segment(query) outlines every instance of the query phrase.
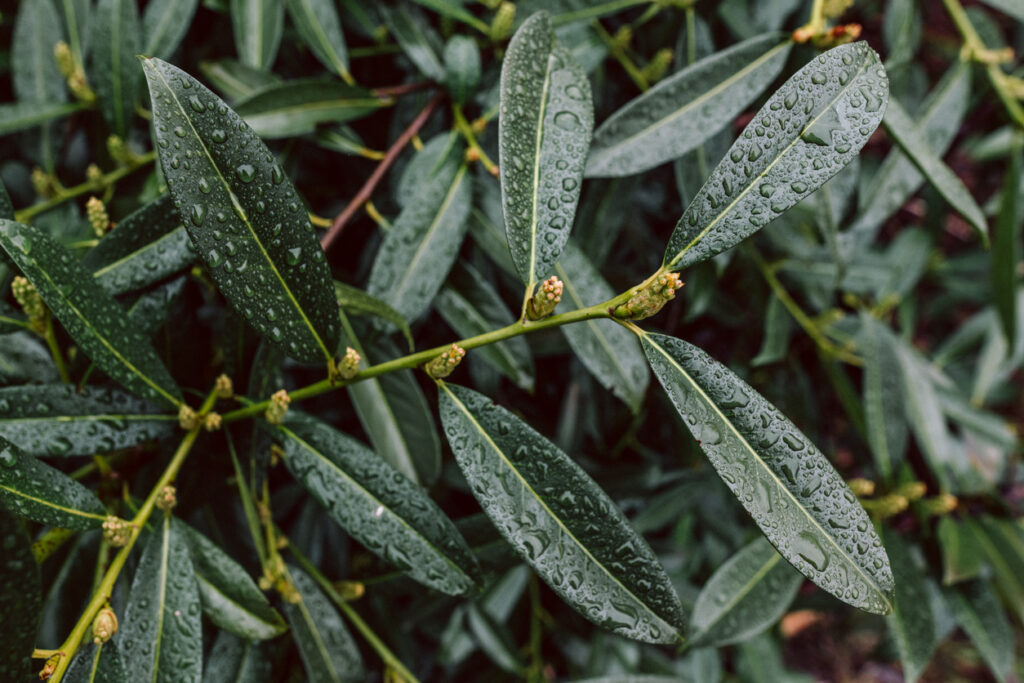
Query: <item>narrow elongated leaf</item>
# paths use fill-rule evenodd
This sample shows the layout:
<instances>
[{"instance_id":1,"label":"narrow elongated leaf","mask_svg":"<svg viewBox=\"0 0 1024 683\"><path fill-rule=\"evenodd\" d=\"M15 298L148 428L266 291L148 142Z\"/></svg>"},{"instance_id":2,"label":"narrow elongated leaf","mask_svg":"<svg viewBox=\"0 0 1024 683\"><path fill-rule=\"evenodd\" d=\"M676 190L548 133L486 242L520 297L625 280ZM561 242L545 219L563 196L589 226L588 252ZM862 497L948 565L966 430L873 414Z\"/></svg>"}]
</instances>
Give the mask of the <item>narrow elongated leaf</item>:
<instances>
[{"instance_id":1,"label":"narrow elongated leaf","mask_svg":"<svg viewBox=\"0 0 1024 683\"><path fill-rule=\"evenodd\" d=\"M890 480L898 470L905 456L908 437L908 428L903 412L903 392L899 361L890 331L865 311L861 317L864 346L863 353L864 362L863 399L868 442L880 473L884 479Z\"/></svg>"},{"instance_id":2,"label":"narrow elongated leaf","mask_svg":"<svg viewBox=\"0 0 1024 683\"><path fill-rule=\"evenodd\" d=\"M671 237L663 262L668 269L688 268L730 248L763 227L826 182L854 158L881 121L888 97L887 77L876 53L862 41L831 49L802 68L769 98L684 212Z\"/></svg>"},{"instance_id":3,"label":"narrow elongated leaf","mask_svg":"<svg viewBox=\"0 0 1024 683\"><path fill-rule=\"evenodd\" d=\"M887 131L903 151L941 196L978 231L984 245L988 245L987 223L984 214L960 179L942 161L932 150L925 137L899 103L894 101L887 107L883 121Z\"/></svg>"},{"instance_id":4,"label":"narrow elongated leaf","mask_svg":"<svg viewBox=\"0 0 1024 683\"><path fill-rule=\"evenodd\" d=\"M83 109L84 105L78 102L65 102L55 101L46 103L24 102L0 105L0 135L21 131L32 127L67 115Z\"/></svg>"},{"instance_id":5,"label":"narrow elongated leaf","mask_svg":"<svg viewBox=\"0 0 1024 683\"><path fill-rule=\"evenodd\" d=\"M119 390L86 387L79 391L72 385L14 386L0 389L0 435L33 455L58 456L91 455L129 447L152 440L166 438L177 429L177 415L159 414L153 405Z\"/></svg>"},{"instance_id":6,"label":"narrow elongated leaf","mask_svg":"<svg viewBox=\"0 0 1024 683\"><path fill-rule=\"evenodd\" d=\"M950 516L943 516L939 521L937 533L944 566L943 583L949 585L977 577L982 571L983 556L978 540L968 524Z\"/></svg>"},{"instance_id":7,"label":"narrow elongated leaf","mask_svg":"<svg viewBox=\"0 0 1024 683\"><path fill-rule=\"evenodd\" d=\"M404 54L424 76L431 80L439 82L444 81L445 71L440 56L442 43L421 12L415 11L410 7L394 8L381 4L377 8L395 39L401 47Z\"/></svg>"},{"instance_id":8,"label":"narrow elongated leaf","mask_svg":"<svg viewBox=\"0 0 1024 683\"><path fill-rule=\"evenodd\" d=\"M414 321L425 313L445 280L457 256L468 225L467 220L472 199L471 177L466 166L460 163L460 148L455 147L435 177L425 183L398 217L380 247L369 276L367 292L384 300L408 320Z\"/></svg>"},{"instance_id":9,"label":"narrow elongated leaf","mask_svg":"<svg viewBox=\"0 0 1024 683\"><path fill-rule=\"evenodd\" d=\"M130 324L134 326L144 335L151 336L163 325L167 322L174 307L178 302L182 294L187 280L184 274L142 293L127 309Z\"/></svg>"},{"instance_id":10,"label":"narrow elongated leaf","mask_svg":"<svg viewBox=\"0 0 1024 683\"><path fill-rule=\"evenodd\" d=\"M422 490L360 443L310 417L290 413L286 424L273 430L284 447L284 460L290 471L328 511L332 518L365 547L406 572L417 581L448 594L463 594L475 587L476 562L461 536L451 522Z\"/></svg>"},{"instance_id":11,"label":"narrow elongated leaf","mask_svg":"<svg viewBox=\"0 0 1024 683\"><path fill-rule=\"evenodd\" d=\"M167 59L171 57L188 31L200 0L151 0L146 6L142 19L143 48L142 52L145 56Z\"/></svg>"},{"instance_id":12,"label":"narrow elongated leaf","mask_svg":"<svg viewBox=\"0 0 1024 683\"><path fill-rule=\"evenodd\" d=\"M165 515L155 523L155 529L147 541L133 579L124 616L117 635L126 669L136 680L153 681L187 681L199 683L202 675L202 633L200 595L186 540L174 525L170 516Z\"/></svg>"},{"instance_id":13,"label":"narrow elongated leaf","mask_svg":"<svg viewBox=\"0 0 1024 683\"><path fill-rule=\"evenodd\" d=\"M802 576L791 567L766 540L761 538L746 546L733 556L712 575L699 594L690 622L693 643L719 646L744 641L756 635L776 622L790 605L802 581Z\"/></svg>"},{"instance_id":14,"label":"narrow elongated leaf","mask_svg":"<svg viewBox=\"0 0 1024 683\"><path fill-rule=\"evenodd\" d=\"M616 111L596 129L586 168L586 177L613 177L639 173L681 156L700 145L731 122L742 111L774 80L784 66L792 45L784 34L768 34L753 38L713 54L665 79Z\"/></svg>"},{"instance_id":15,"label":"narrow elongated leaf","mask_svg":"<svg viewBox=\"0 0 1024 683\"><path fill-rule=\"evenodd\" d=\"M434 136L427 141L405 165L402 169L394 190L394 199L403 210L409 205L426 182L435 178L444 169L445 163L456 150L459 135L454 131L448 131Z\"/></svg>"},{"instance_id":16,"label":"narrow elongated leaf","mask_svg":"<svg viewBox=\"0 0 1024 683\"><path fill-rule=\"evenodd\" d=\"M19 104L4 105L4 109L15 108L0 115L0 130L8 132L50 120L59 109L57 105L63 104L67 97L64 81L53 60L53 46L63 38L59 18L51 0L28 0L18 4L10 52L10 67L13 89ZM55 150L58 132L54 126L42 125L38 132L27 135L24 145L26 152L45 168L52 169L55 161ZM36 118L29 123L27 115L32 108L32 104L50 112L49 116Z\"/></svg>"},{"instance_id":17,"label":"narrow elongated leaf","mask_svg":"<svg viewBox=\"0 0 1024 683\"><path fill-rule=\"evenodd\" d=\"M134 112L137 94L138 74L138 63L136 57L139 51L141 34L137 3L133 0L99 0L92 13L90 22L91 46L89 54L89 83L96 93L103 116L112 132L125 139Z\"/></svg>"},{"instance_id":18,"label":"narrow elongated leaf","mask_svg":"<svg viewBox=\"0 0 1024 683\"><path fill-rule=\"evenodd\" d=\"M86 355L110 376L140 396L176 406L181 403L180 391L147 339L130 326L121 307L66 250L37 228L6 220L0 220L0 245L35 287L49 308Z\"/></svg>"},{"instance_id":19,"label":"narrow elongated leaf","mask_svg":"<svg viewBox=\"0 0 1024 683\"><path fill-rule=\"evenodd\" d=\"M590 85L586 75L564 47L555 39L548 13L538 12L525 21L510 41L501 72L501 114L499 120L499 141L502 199L507 235L514 264L530 296L536 284L551 274L572 228L593 126L593 109Z\"/></svg>"},{"instance_id":20,"label":"narrow elongated leaf","mask_svg":"<svg viewBox=\"0 0 1024 683\"><path fill-rule=\"evenodd\" d=\"M27 319L24 315L5 302L0 302L0 334L8 334L29 329Z\"/></svg>"},{"instance_id":21,"label":"narrow elongated leaf","mask_svg":"<svg viewBox=\"0 0 1024 683\"><path fill-rule=\"evenodd\" d=\"M1013 669L1014 637L1011 626L997 597L987 581L978 580L945 590L944 594L955 618L979 651L998 681L1004 681L1008 679Z\"/></svg>"},{"instance_id":22,"label":"narrow elongated leaf","mask_svg":"<svg viewBox=\"0 0 1024 683\"><path fill-rule=\"evenodd\" d=\"M376 316L392 323L401 331L408 343L411 352L414 347L414 342L411 331L407 322L401 315L385 302L368 294L360 289L338 281L334 281L335 293L339 306L345 311L356 314Z\"/></svg>"},{"instance_id":23,"label":"narrow elongated leaf","mask_svg":"<svg viewBox=\"0 0 1024 683\"><path fill-rule=\"evenodd\" d=\"M720 476L777 550L807 578L844 602L871 612L885 614L892 609L893 580L884 548L863 508L827 459L786 417L736 375L695 346L665 335L643 334L642 343L651 366L676 409Z\"/></svg>"},{"instance_id":24,"label":"narrow elongated leaf","mask_svg":"<svg viewBox=\"0 0 1024 683\"><path fill-rule=\"evenodd\" d=\"M937 644L935 634L935 619L927 587L906 542L895 533L887 532L885 536L887 550L892 562L893 575L896 581L893 613L885 618L900 654L905 680L909 683L916 681L926 666Z\"/></svg>"},{"instance_id":25,"label":"narrow elongated leaf","mask_svg":"<svg viewBox=\"0 0 1024 683\"><path fill-rule=\"evenodd\" d=\"M56 0L56 6L64 21L64 26L67 31L69 47L77 63L84 64L84 59L90 40L88 33L89 21L91 10L91 0Z\"/></svg>"},{"instance_id":26,"label":"narrow elongated leaf","mask_svg":"<svg viewBox=\"0 0 1024 683\"><path fill-rule=\"evenodd\" d=\"M505 623L525 590L530 576L530 569L525 565L519 564L489 585L483 595L475 600L481 610L493 621ZM464 614L456 611L445 629L438 654L438 661L443 665L453 667L458 665L478 647L474 637L461 627ZM456 622L457 630L450 630L452 622Z\"/></svg>"},{"instance_id":27,"label":"narrow elongated leaf","mask_svg":"<svg viewBox=\"0 0 1024 683\"><path fill-rule=\"evenodd\" d=\"M56 382L60 379L51 355L37 334L25 331L0 336L0 383L7 384L30 382Z\"/></svg>"},{"instance_id":28,"label":"narrow elongated leaf","mask_svg":"<svg viewBox=\"0 0 1024 683\"><path fill-rule=\"evenodd\" d=\"M1024 22L1024 7L1014 0L982 0L985 4L1014 18L1020 22Z\"/></svg>"},{"instance_id":29,"label":"narrow elongated leaf","mask_svg":"<svg viewBox=\"0 0 1024 683\"><path fill-rule=\"evenodd\" d=\"M992 570L995 584L1010 609L1014 611L1019 621L1024 619L1024 533L1010 521L987 516L969 522L969 527L983 555L984 560Z\"/></svg>"},{"instance_id":30,"label":"narrow elongated leaf","mask_svg":"<svg viewBox=\"0 0 1024 683\"><path fill-rule=\"evenodd\" d=\"M272 663L259 642L242 639L228 631L221 631L217 636L207 661L204 666L204 683L269 683L272 672Z\"/></svg>"},{"instance_id":31,"label":"narrow elongated leaf","mask_svg":"<svg viewBox=\"0 0 1024 683\"><path fill-rule=\"evenodd\" d=\"M0 548L4 549L0 557L0 614L4 615L0 622L0 678L6 681L29 681L33 671L31 657L33 653L43 601L40 571L32 551L32 545L18 518L0 508Z\"/></svg>"},{"instance_id":32,"label":"narrow elongated leaf","mask_svg":"<svg viewBox=\"0 0 1024 683\"><path fill-rule=\"evenodd\" d=\"M230 11L236 48L240 61L247 66L261 70L269 70L276 57L283 33L285 6L280 0L230 0Z\"/></svg>"},{"instance_id":33,"label":"narrow elongated leaf","mask_svg":"<svg viewBox=\"0 0 1024 683\"><path fill-rule=\"evenodd\" d=\"M992 284L995 304L1006 340L1008 348L1014 348L1017 323L1016 298L1017 268L1021 258L1021 227L1024 217L1019 189L1024 158L1024 138L1017 134L1010 152L1010 161L1003 185L1002 198L994 229L992 256Z\"/></svg>"},{"instance_id":34,"label":"narrow elongated leaf","mask_svg":"<svg viewBox=\"0 0 1024 683\"><path fill-rule=\"evenodd\" d=\"M320 62L326 67L343 78L348 77L349 64L346 44L337 10L332 0L287 0L288 13L300 36Z\"/></svg>"},{"instance_id":35,"label":"narrow elongated leaf","mask_svg":"<svg viewBox=\"0 0 1024 683\"><path fill-rule=\"evenodd\" d=\"M481 70L480 54L475 42L470 36L456 35L451 38L445 46L444 57L446 73L445 83L454 102L460 105L465 104L473 94L479 82Z\"/></svg>"},{"instance_id":36,"label":"narrow elongated leaf","mask_svg":"<svg viewBox=\"0 0 1024 683\"><path fill-rule=\"evenodd\" d=\"M68 683L123 683L130 680L125 670L116 639L100 645L89 644L79 651L62 680Z\"/></svg>"},{"instance_id":37,"label":"narrow elongated leaf","mask_svg":"<svg viewBox=\"0 0 1024 683\"><path fill-rule=\"evenodd\" d=\"M592 622L623 636L654 643L673 643L680 639L685 617L669 579L645 540L630 527L623 513L589 476L555 445L487 397L463 387L439 383L440 417L458 464L479 503L506 540L554 591Z\"/></svg>"},{"instance_id":38,"label":"narrow elongated leaf","mask_svg":"<svg viewBox=\"0 0 1024 683\"><path fill-rule=\"evenodd\" d=\"M253 640L263 640L275 637L286 630L286 624L245 570L219 547L197 531L177 520L173 520L172 525L175 531L185 542L190 554L204 613L213 623L242 637Z\"/></svg>"},{"instance_id":39,"label":"narrow elongated leaf","mask_svg":"<svg viewBox=\"0 0 1024 683\"><path fill-rule=\"evenodd\" d=\"M481 649L494 664L511 675L518 677L524 677L525 668L508 629L502 624L492 619L474 603L468 603L466 610L466 619L468 627Z\"/></svg>"},{"instance_id":40,"label":"narrow elongated leaf","mask_svg":"<svg viewBox=\"0 0 1024 683\"><path fill-rule=\"evenodd\" d=\"M902 377L904 411L917 443L928 460L934 475L939 481L944 490L949 490L953 484L953 469L958 459L946 422L927 360L921 357L918 352L899 340L893 339Z\"/></svg>"},{"instance_id":41,"label":"narrow elongated leaf","mask_svg":"<svg viewBox=\"0 0 1024 683\"><path fill-rule=\"evenodd\" d=\"M364 680L366 675L359 651L349 631L335 609L313 580L301 570L293 566L288 566L287 571L300 599L298 603L285 603L284 609L310 683L353 683Z\"/></svg>"},{"instance_id":42,"label":"narrow elongated leaf","mask_svg":"<svg viewBox=\"0 0 1024 683\"><path fill-rule=\"evenodd\" d=\"M84 530L99 527L106 518L106 510L97 497L88 489L62 472L27 454L8 440L0 437L0 505L16 514L47 525L70 529Z\"/></svg>"},{"instance_id":43,"label":"narrow elongated leaf","mask_svg":"<svg viewBox=\"0 0 1024 683\"><path fill-rule=\"evenodd\" d=\"M186 73L156 58L143 61L152 96L154 122L162 167L179 213L198 253L222 293L254 327L296 359L311 362L330 360L339 331L329 269L302 203L289 180L257 135L215 95Z\"/></svg>"},{"instance_id":44,"label":"narrow elongated leaf","mask_svg":"<svg viewBox=\"0 0 1024 683\"><path fill-rule=\"evenodd\" d=\"M648 386L650 375L641 348L634 335L624 328L610 320L591 320L560 327L577 358L597 380L627 404L634 413L638 412ZM563 282L563 299L559 307L562 312L583 308L611 298L616 294L586 257L573 243L568 242L555 269L555 273Z\"/></svg>"},{"instance_id":45,"label":"narrow elongated leaf","mask_svg":"<svg viewBox=\"0 0 1024 683\"><path fill-rule=\"evenodd\" d=\"M97 282L110 293L116 295L142 288L166 278L189 267L196 260L195 251L168 194L161 198L139 209L125 218L93 248L89 251L81 263L92 272Z\"/></svg>"},{"instance_id":46,"label":"narrow elongated leaf","mask_svg":"<svg viewBox=\"0 0 1024 683\"><path fill-rule=\"evenodd\" d=\"M295 136L313 132L318 123L341 123L361 117L391 103L390 100L375 97L365 89L333 81L311 78L270 85L256 92L236 104L235 110L260 137L272 139Z\"/></svg>"},{"instance_id":47,"label":"narrow elongated leaf","mask_svg":"<svg viewBox=\"0 0 1024 683\"><path fill-rule=\"evenodd\" d=\"M234 60L224 59L214 62L200 62L200 70L203 74L224 97L232 101L239 101L252 95L264 88L281 82L281 78L273 73L254 69Z\"/></svg>"}]
</instances>

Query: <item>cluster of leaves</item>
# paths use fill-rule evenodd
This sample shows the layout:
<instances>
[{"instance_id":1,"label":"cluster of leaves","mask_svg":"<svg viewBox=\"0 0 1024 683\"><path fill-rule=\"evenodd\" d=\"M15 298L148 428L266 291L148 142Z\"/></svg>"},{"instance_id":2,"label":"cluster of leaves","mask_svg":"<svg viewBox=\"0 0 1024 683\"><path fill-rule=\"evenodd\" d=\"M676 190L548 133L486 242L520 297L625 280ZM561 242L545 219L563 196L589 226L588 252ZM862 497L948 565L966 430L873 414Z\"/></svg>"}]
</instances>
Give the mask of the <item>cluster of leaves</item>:
<instances>
[{"instance_id":1,"label":"cluster of leaves","mask_svg":"<svg viewBox=\"0 0 1024 683\"><path fill-rule=\"evenodd\" d=\"M406 0L378 5L341 0L122 0L25 0L3 21L12 93L1 106L0 281L12 294L0 303L0 679L87 681L362 680L381 669L388 680L446 679L801 680L783 664L782 641L808 622L835 625L817 639L835 643L855 622L873 634L860 658L900 662L908 681L920 676L938 647L960 629L998 680L1010 677L1024 604L1024 532L1018 520L1020 366L1024 359L1024 291L1020 287L1024 92L999 15L1024 43L1024 12L1004 0L988 9L898 1L851 10L864 26L835 24L850 3L728 0L722 3L574 0L463 3L458 0ZM925 48L922 34L940 16L947 47ZM944 157L972 171L958 177Z\"/></svg>"}]
</instances>

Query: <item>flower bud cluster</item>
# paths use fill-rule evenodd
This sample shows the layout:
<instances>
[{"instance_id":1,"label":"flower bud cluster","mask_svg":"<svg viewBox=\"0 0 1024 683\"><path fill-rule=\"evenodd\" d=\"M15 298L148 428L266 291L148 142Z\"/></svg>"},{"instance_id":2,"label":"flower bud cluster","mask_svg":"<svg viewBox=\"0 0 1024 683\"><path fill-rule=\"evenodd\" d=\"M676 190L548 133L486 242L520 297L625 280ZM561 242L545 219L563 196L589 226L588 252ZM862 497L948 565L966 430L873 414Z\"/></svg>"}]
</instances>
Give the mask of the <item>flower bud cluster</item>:
<instances>
[{"instance_id":1,"label":"flower bud cluster","mask_svg":"<svg viewBox=\"0 0 1024 683\"><path fill-rule=\"evenodd\" d=\"M539 320L552 314L562 297L564 283L554 275L539 285L527 308L527 317L532 320Z\"/></svg>"},{"instance_id":2,"label":"flower bud cluster","mask_svg":"<svg viewBox=\"0 0 1024 683\"><path fill-rule=\"evenodd\" d=\"M31 329L41 334L45 331L48 313L48 309L33 284L21 276L16 276L12 282L11 288L14 297L28 318Z\"/></svg>"},{"instance_id":3,"label":"flower bud cluster","mask_svg":"<svg viewBox=\"0 0 1024 683\"><path fill-rule=\"evenodd\" d=\"M131 523L115 516L108 516L101 525L103 532L103 537L111 546L118 547L123 547L131 540L132 532L132 527Z\"/></svg>"},{"instance_id":4,"label":"flower bud cluster","mask_svg":"<svg viewBox=\"0 0 1024 683\"><path fill-rule=\"evenodd\" d=\"M94 232L97 237L103 237L110 225L110 218L102 201L93 195L86 203L86 212L88 220Z\"/></svg>"},{"instance_id":5,"label":"flower bud cluster","mask_svg":"<svg viewBox=\"0 0 1024 683\"><path fill-rule=\"evenodd\" d=\"M332 381L339 381L352 379L359 372L361 360L361 356L353 347L346 347L345 355L340 359L330 373L330 377Z\"/></svg>"},{"instance_id":6,"label":"flower bud cluster","mask_svg":"<svg viewBox=\"0 0 1024 683\"><path fill-rule=\"evenodd\" d=\"M273 394L271 398L270 403L265 413L265 418L267 422L273 425L278 425L282 424L292 398L282 389Z\"/></svg>"},{"instance_id":7,"label":"flower bud cluster","mask_svg":"<svg viewBox=\"0 0 1024 683\"><path fill-rule=\"evenodd\" d=\"M665 304L674 298L677 290L681 288L684 284L677 273L670 272L661 274L651 283L634 292L627 302L617 307L613 313L616 318L639 320L649 317L658 313Z\"/></svg>"},{"instance_id":8,"label":"flower bud cluster","mask_svg":"<svg viewBox=\"0 0 1024 683\"><path fill-rule=\"evenodd\" d=\"M456 344L452 344L451 348L447 350L427 363L423 368L429 376L435 379L443 379L452 373L466 355L466 350L460 347Z\"/></svg>"},{"instance_id":9,"label":"flower bud cluster","mask_svg":"<svg viewBox=\"0 0 1024 683\"><path fill-rule=\"evenodd\" d=\"M169 513L177 504L176 487L172 485L165 485L158 493L155 502L155 506L162 511Z\"/></svg>"},{"instance_id":10,"label":"flower bud cluster","mask_svg":"<svg viewBox=\"0 0 1024 683\"><path fill-rule=\"evenodd\" d=\"M97 645L108 642L118 629L118 622L115 612L109 607L105 607L98 612L93 622L92 628L93 642Z\"/></svg>"}]
</instances>

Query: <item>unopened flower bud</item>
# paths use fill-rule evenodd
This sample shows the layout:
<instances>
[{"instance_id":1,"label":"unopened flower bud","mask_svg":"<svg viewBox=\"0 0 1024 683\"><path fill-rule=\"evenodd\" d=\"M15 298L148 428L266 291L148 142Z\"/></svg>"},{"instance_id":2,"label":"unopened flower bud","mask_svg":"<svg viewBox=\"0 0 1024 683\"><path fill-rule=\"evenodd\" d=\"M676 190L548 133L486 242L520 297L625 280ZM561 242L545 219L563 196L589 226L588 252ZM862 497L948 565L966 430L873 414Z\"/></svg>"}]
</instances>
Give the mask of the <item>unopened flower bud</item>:
<instances>
[{"instance_id":1,"label":"unopened flower bud","mask_svg":"<svg viewBox=\"0 0 1024 683\"><path fill-rule=\"evenodd\" d=\"M618 50L624 50L628 48L633 38L633 32L631 27L627 25L623 25L617 30L612 39L613 47Z\"/></svg>"},{"instance_id":2,"label":"unopened flower bud","mask_svg":"<svg viewBox=\"0 0 1024 683\"><path fill-rule=\"evenodd\" d=\"M362 582L356 581L338 581L333 584L335 590L344 601L354 601L362 597L365 592L365 586Z\"/></svg>"},{"instance_id":3,"label":"unopened flower bud","mask_svg":"<svg viewBox=\"0 0 1024 683\"><path fill-rule=\"evenodd\" d=\"M131 160L132 156L131 150L127 146L122 138L116 135L110 135L107 140L107 149L109 154L112 159L119 163L125 163Z\"/></svg>"},{"instance_id":4,"label":"unopened flower bud","mask_svg":"<svg viewBox=\"0 0 1024 683\"><path fill-rule=\"evenodd\" d=\"M57 652L49 657L46 661L43 668L39 671L38 675L40 680L48 680L56 670L61 660L63 655L61 652Z\"/></svg>"},{"instance_id":5,"label":"unopened flower bud","mask_svg":"<svg viewBox=\"0 0 1024 683\"><path fill-rule=\"evenodd\" d=\"M32 283L22 276L17 276L12 280L11 288L14 297L28 318L30 328L40 334L45 332L48 314L48 310L42 298Z\"/></svg>"},{"instance_id":6,"label":"unopened flower bud","mask_svg":"<svg viewBox=\"0 0 1024 683\"><path fill-rule=\"evenodd\" d=\"M671 65L673 58L673 51L668 48L663 48L657 52L651 60L642 70L642 74L649 84L654 84L662 79Z\"/></svg>"},{"instance_id":7,"label":"unopened flower bud","mask_svg":"<svg viewBox=\"0 0 1024 683\"><path fill-rule=\"evenodd\" d=\"M281 389L273 394L271 398L270 403L265 413L265 418L267 422L273 425L278 425L282 424L290 403L291 399L285 390Z\"/></svg>"},{"instance_id":8,"label":"unopened flower bud","mask_svg":"<svg viewBox=\"0 0 1024 683\"><path fill-rule=\"evenodd\" d=\"M464 156L467 163L474 163L480 160L480 153L478 148L474 147L469 147L466 151Z\"/></svg>"},{"instance_id":9,"label":"unopened flower bud","mask_svg":"<svg viewBox=\"0 0 1024 683\"><path fill-rule=\"evenodd\" d=\"M230 399L233 395L233 384L231 379L226 374L222 374L215 380L215 391L217 398L224 399Z\"/></svg>"},{"instance_id":10,"label":"unopened flower bud","mask_svg":"<svg viewBox=\"0 0 1024 683\"><path fill-rule=\"evenodd\" d=\"M86 203L86 212L88 220L96 236L101 238L107 231L110 224L109 216L102 201L93 195Z\"/></svg>"},{"instance_id":11,"label":"unopened flower bud","mask_svg":"<svg viewBox=\"0 0 1024 683\"><path fill-rule=\"evenodd\" d=\"M34 167L31 173L31 182L37 195L44 198L48 198L54 195L53 178L39 167Z\"/></svg>"},{"instance_id":12,"label":"unopened flower bud","mask_svg":"<svg viewBox=\"0 0 1024 683\"><path fill-rule=\"evenodd\" d=\"M93 642L98 645L107 642L118 631L118 622L115 612L109 607L105 607L96 615L92 626Z\"/></svg>"},{"instance_id":13,"label":"unopened flower bud","mask_svg":"<svg viewBox=\"0 0 1024 683\"><path fill-rule=\"evenodd\" d=\"M456 344L452 344L451 348L445 351L427 363L423 368L429 376L435 379L443 379L452 373L466 355L466 350L460 347Z\"/></svg>"},{"instance_id":14,"label":"unopened flower bud","mask_svg":"<svg viewBox=\"0 0 1024 683\"><path fill-rule=\"evenodd\" d=\"M561 300L564 284L557 276L551 276L540 284L527 306L527 317L532 320L539 320L552 314Z\"/></svg>"},{"instance_id":15,"label":"unopened flower bud","mask_svg":"<svg viewBox=\"0 0 1024 683\"><path fill-rule=\"evenodd\" d=\"M930 516L938 516L945 515L955 510L959 503L958 497L948 493L942 493L936 496L922 500L920 505L924 513Z\"/></svg>"},{"instance_id":16,"label":"unopened flower bud","mask_svg":"<svg viewBox=\"0 0 1024 683\"><path fill-rule=\"evenodd\" d=\"M668 272L661 274L653 281L634 292L628 301L615 309L613 313L618 318L638 320L649 317L659 312L666 303L675 297L675 292L684 285L677 273Z\"/></svg>"},{"instance_id":17,"label":"unopened flower bud","mask_svg":"<svg viewBox=\"0 0 1024 683\"><path fill-rule=\"evenodd\" d=\"M498 6L490 27L490 37L494 42L502 41L510 35L514 25L516 8L513 2L505 1Z\"/></svg>"},{"instance_id":18,"label":"unopened flower bud","mask_svg":"<svg viewBox=\"0 0 1024 683\"><path fill-rule=\"evenodd\" d=\"M68 86L74 96L79 100L86 103L92 103L96 101L96 96L94 92L88 84L83 68L79 64L67 79Z\"/></svg>"},{"instance_id":19,"label":"unopened flower bud","mask_svg":"<svg viewBox=\"0 0 1024 683\"><path fill-rule=\"evenodd\" d=\"M66 80L74 73L75 67L74 59L70 49L67 43L61 40L54 47L54 57L58 70Z\"/></svg>"},{"instance_id":20,"label":"unopened flower bud","mask_svg":"<svg viewBox=\"0 0 1024 683\"><path fill-rule=\"evenodd\" d=\"M896 493L906 498L910 501L918 500L924 496L927 491L927 487L924 482L916 481L912 481L902 485L897 489Z\"/></svg>"},{"instance_id":21,"label":"unopened flower bud","mask_svg":"<svg viewBox=\"0 0 1024 683\"><path fill-rule=\"evenodd\" d=\"M117 547L123 547L131 540L132 532L132 528L131 523L115 516L108 516L101 525L104 539L112 546Z\"/></svg>"},{"instance_id":22,"label":"unopened flower bud","mask_svg":"<svg viewBox=\"0 0 1024 683\"><path fill-rule=\"evenodd\" d=\"M852 492L859 498L868 497L874 494L875 488L875 482L862 478L855 478L848 481L847 483Z\"/></svg>"},{"instance_id":23,"label":"unopened flower bud","mask_svg":"<svg viewBox=\"0 0 1024 683\"><path fill-rule=\"evenodd\" d=\"M86 178L89 182L96 183L101 179L103 174L101 170L97 165L93 163L88 166L86 170Z\"/></svg>"},{"instance_id":24,"label":"unopened flower bud","mask_svg":"<svg viewBox=\"0 0 1024 683\"><path fill-rule=\"evenodd\" d=\"M155 502L155 506L159 509L165 512L170 512L177 504L176 487L172 485L165 485L158 493Z\"/></svg>"},{"instance_id":25,"label":"unopened flower bud","mask_svg":"<svg viewBox=\"0 0 1024 683\"><path fill-rule=\"evenodd\" d=\"M361 358L360 354L352 347L346 347L345 355L338 361L332 375L332 379L336 380L350 380L358 374L360 368Z\"/></svg>"},{"instance_id":26,"label":"unopened flower bud","mask_svg":"<svg viewBox=\"0 0 1024 683\"><path fill-rule=\"evenodd\" d=\"M200 422L198 414L193 409L187 405L183 404L179 409L178 419L180 427L186 431L192 431L200 426Z\"/></svg>"},{"instance_id":27,"label":"unopened flower bud","mask_svg":"<svg viewBox=\"0 0 1024 683\"><path fill-rule=\"evenodd\" d=\"M202 424L203 428L208 432L218 431L222 425L222 419L221 415L215 412L209 412L203 417Z\"/></svg>"}]
</instances>

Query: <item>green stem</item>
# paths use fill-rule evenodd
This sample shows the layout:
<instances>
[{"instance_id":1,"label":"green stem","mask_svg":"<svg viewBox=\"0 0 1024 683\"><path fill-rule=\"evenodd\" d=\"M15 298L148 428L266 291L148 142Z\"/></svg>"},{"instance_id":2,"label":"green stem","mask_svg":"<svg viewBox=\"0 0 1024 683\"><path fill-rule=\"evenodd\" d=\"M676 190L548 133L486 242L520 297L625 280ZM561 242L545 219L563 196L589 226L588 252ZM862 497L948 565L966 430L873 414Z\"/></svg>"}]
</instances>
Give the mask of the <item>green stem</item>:
<instances>
[{"instance_id":1,"label":"green stem","mask_svg":"<svg viewBox=\"0 0 1024 683\"><path fill-rule=\"evenodd\" d=\"M54 527L49 529L44 533L33 543L32 548L37 564L41 564L68 540L76 535L78 531Z\"/></svg>"},{"instance_id":2,"label":"green stem","mask_svg":"<svg viewBox=\"0 0 1024 683\"><path fill-rule=\"evenodd\" d=\"M98 192L108 187L141 167L153 162L155 158L155 152L149 152L134 158L124 165L98 178L70 188L63 188L57 196L40 203L30 206L15 213L15 220L22 223L26 223L30 221L36 216L52 209L69 200L90 192Z\"/></svg>"},{"instance_id":3,"label":"green stem","mask_svg":"<svg viewBox=\"0 0 1024 683\"><path fill-rule=\"evenodd\" d=\"M71 383L71 379L63 358L62 352L57 342L53 327L52 316L47 315L45 329L43 335L55 363L59 375L63 383Z\"/></svg>"},{"instance_id":4,"label":"green stem","mask_svg":"<svg viewBox=\"0 0 1024 683\"><path fill-rule=\"evenodd\" d=\"M497 177L499 172L498 166L493 162L479 144L471 127L464 115L461 106L453 103L452 107L453 115L456 127L465 139L470 150L474 150L487 171L492 175Z\"/></svg>"},{"instance_id":5,"label":"green stem","mask_svg":"<svg viewBox=\"0 0 1024 683\"><path fill-rule=\"evenodd\" d=\"M599 21L595 19L591 24L599 36L606 45L614 58L619 62L629 76L641 91L645 91L649 89L650 85L647 79L642 72L628 55L625 50L620 47Z\"/></svg>"}]
</instances>

